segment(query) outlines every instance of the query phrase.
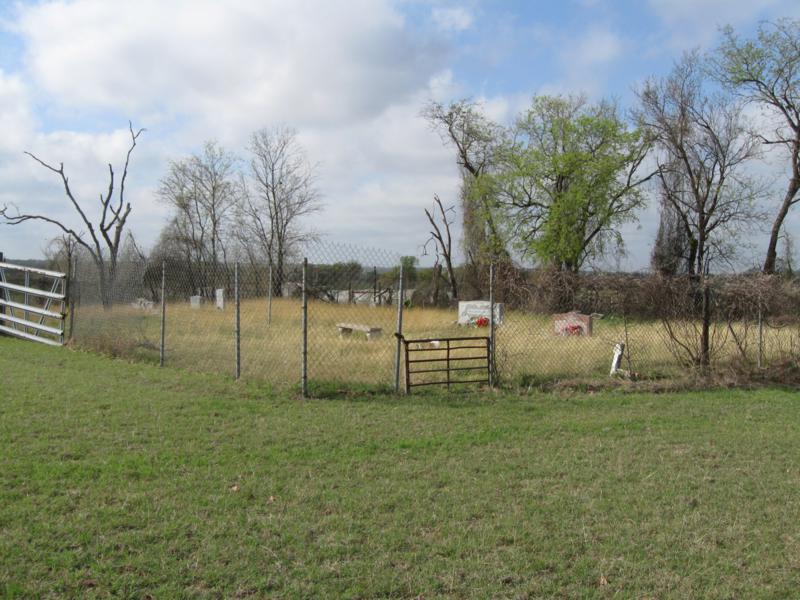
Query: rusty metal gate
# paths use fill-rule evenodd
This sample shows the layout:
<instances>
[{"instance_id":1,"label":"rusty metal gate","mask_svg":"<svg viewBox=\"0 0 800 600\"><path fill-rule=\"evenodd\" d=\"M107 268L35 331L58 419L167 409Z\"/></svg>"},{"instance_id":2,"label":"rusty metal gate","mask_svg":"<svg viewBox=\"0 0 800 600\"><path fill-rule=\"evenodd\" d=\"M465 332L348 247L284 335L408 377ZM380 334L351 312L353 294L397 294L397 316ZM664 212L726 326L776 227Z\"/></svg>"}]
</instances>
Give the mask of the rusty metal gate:
<instances>
[{"instance_id":1,"label":"rusty metal gate","mask_svg":"<svg viewBox=\"0 0 800 600\"><path fill-rule=\"evenodd\" d=\"M0 333L54 346L61 346L64 342L65 319L67 288L67 276L63 273L3 262L0 253Z\"/></svg>"},{"instance_id":2,"label":"rusty metal gate","mask_svg":"<svg viewBox=\"0 0 800 600\"><path fill-rule=\"evenodd\" d=\"M421 386L444 385L448 388L456 384L492 384L492 358L490 337L460 337L428 339L407 339L399 334L395 334L403 344L405 359L405 392L410 393L412 388ZM440 374L444 374L444 380Z\"/></svg>"}]
</instances>

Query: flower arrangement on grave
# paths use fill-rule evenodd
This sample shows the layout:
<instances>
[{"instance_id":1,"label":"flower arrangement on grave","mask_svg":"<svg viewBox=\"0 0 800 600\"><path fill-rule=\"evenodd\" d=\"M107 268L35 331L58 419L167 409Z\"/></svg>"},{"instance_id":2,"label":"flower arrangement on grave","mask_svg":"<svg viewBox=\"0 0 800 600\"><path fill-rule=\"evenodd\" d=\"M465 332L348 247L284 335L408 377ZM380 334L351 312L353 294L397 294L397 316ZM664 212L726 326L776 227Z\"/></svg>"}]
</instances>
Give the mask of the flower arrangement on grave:
<instances>
[{"instance_id":1,"label":"flower arrangement on grave","mask_svg":"<svg viewBox=\"0 0 800 600\"><path fill-rule=\"evenodd\" d=\"M490 326L489 325L489 320L488 318L484 316L479 316L475 321L475 326L481 328Z\"/></svg>"},{"instance_id":2,"label":"flower arrangement on grave","mask_svg":"<svg viewBox=\"0 0 800 600\"><path fill-rule=\"evenodd\" d=\"M575 335L579 336L583 334L583 328L578 324L570 324L565 327L565 331L566 335Z\"/></svg>"}]
</instances>

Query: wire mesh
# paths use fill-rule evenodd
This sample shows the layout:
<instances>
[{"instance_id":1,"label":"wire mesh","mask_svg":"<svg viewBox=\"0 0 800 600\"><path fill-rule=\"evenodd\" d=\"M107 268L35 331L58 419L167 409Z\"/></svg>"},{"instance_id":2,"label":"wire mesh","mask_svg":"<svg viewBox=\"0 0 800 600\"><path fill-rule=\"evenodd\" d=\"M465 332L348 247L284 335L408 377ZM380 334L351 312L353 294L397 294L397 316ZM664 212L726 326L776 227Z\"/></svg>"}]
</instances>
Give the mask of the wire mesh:
<instances>
[{"instance_id":1,"label":"wire mesh","mask_svg":"<svg viewBox=\"0 0 800 600\"><path fill-rule=\"evenodd\" d=\"M113 271L100 267L92 261L81 261L74 267L70 305L74 313L69 321L73 324L69 335L73 342L114 356L127 357L149 361L157 360L159 348L159 320L157 306L160 296L159 287L153 277L152 266L143 261L118 263Z\"/></svg>"},{"instance_id":2,"label":"wire mesh","mask_svg":"<svg viewBox=\"0 0 800 600\"><path fill-rule=\"evenodd\" d=\"M768 367L796 358L800 349L800 283L795 279L744 275L666 278L650 274L608 273L564 274L499 265L492 291L495 299L495 368L501 384L548 382L565 379L608 378L616 346L625 346L619 366L622 376L653 379L675 377L706 362L713 367L741 366ZM399 308L403 311L402 335L408 340L425 340L408 346L446 364L446 338L489 338L488 300L490 295L488 272L479 274L477 286L460 285L461 299L452 298L448 276L436 268L422 268L390 251L313 241L277 261L238 263L239 337L242 379L267 381L279 387L300 386L302 370L303 324L303 259L307 257L306 294L308 301L308 377L312 386L324 384L394 386L398 344L395 338ZM173 258L165 261L126 261L102 272L93 261L79 261L72 276L73 343L110 354L158 363L161 349L161 304L163 295L165 318L163 353L166 365L233 376L237 373L236 266L233 262L215 262ZM463 371L419 373L416 382L471 380L473 373ZM405 268L402 307L399 293L401 262ZM402 390L406 367L404 353L400 357ZM484 360L457 366L480 368ZM479 303L464 309L465 298Z\"/></svg>"},{"instance_id":3,"label":"wire mesh","mask_svg":"<svg viewBox=\"0 0 800 600\"><path fill-rule=\"evenodd\" d=\"M310 380L327 382L393 385L396 342L394 337L399 291L400 256L396 254L378 249L360 248L348 245L324 243L310 243L304 249L308 262L306 281L308 302L308 364Z\"/></svg>"}]
</instances>

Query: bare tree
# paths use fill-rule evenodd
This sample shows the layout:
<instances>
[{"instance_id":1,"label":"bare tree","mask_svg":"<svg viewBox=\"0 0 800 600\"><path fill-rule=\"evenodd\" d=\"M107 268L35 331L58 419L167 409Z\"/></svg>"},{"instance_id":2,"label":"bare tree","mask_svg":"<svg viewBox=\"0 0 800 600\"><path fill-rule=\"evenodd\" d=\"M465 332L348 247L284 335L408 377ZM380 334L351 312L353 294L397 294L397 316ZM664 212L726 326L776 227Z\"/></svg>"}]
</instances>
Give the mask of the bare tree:
<instances>
[{"instance_id":1,"label":"bare tree","mask_svg":"<svg viewBox=\"0 0 800 600\"><path fill-rule=\"evenodd\" d=\"M642 124L656 140L659 184L663 197L679 215L692 249L689 274L701 274L711 259L730 255L725 242L738 228L751 224L758 215L755 204L762 192L746 171L747 164L759 155L759 142L749 131L743 112L742 104L726 96L707 94L704 88L704 79L698 53L686 54L676 65L668 77L659 81L649 81L638 94L640 105L637 114Z\"/></svg>"},{"instance_id":2,"label":"bare tree","mask_svg":"<svg viewBox=\"0 0 800 600\"><path fill-rule=\"evenodd\" d=\"M177 161L171 161L166 175L162 178L158 192L160 199L173 208L173 217L163 232L158 246L161 251L172 247L172 252L188 261L191 274L201 293L210 294L211 287L218 285L218 275L220 267L225 272L228 247L235 209L243 196L243 189L237 171L238 158L213 141L207 141L204 146L202 152Z\"/></svg>"},{"instance_id":3,"label":"bare tree","mask_svg":"<svg viewBox=\"0 0 800 600\"><path fill-rule=\"evenodd\" d=\"M784 222L791 208L800 202L800 20L783 19L776 22L763 24L759 27L756 39L743 41L738 38L732 28L725 28L723 41L712 61L713 71L718 80L746 100L766 108L772 117L777 118L777 125L772 132L760 136L763 143L783 148L789 156L789 178L784 196L774 217L763 267L763 273L774 273L776 265L778 244Z\"/></svg>"},{"instance_id":4,"label":"bare tree","mask_svg":"<svg viewBox=\"0 0 800 600\"><path fill-rule=\"evenodd\" d=\"M742 114L742 104L726 96L707 94L704 84L703 68L698 53L686 54L675 66L669 76L659 81L649 81L638 93L640 105L637 112L641 125L648 130L656 142L659 180L663 198L676 211L690 244L689 273L700 277L701 326L698 365L705 367L710 363L711 309L707 274L712 260L731 258L731 245L727 243L736 230L751 224L756 217L755 203L761 192L746 172L747 163L757 156L759 143L749 132Z\"/></svg>"},{"instance_id":5,"label":"bare tree","mask_svg":"<svg viewBox=\"0 0 800 600\"><path fill-rule=\"evenodd\" d=\"M467 100L462 100L446 105L436 102L429 103L422 111L422 115L440 135L444 143L453 147L456 152L456 161L462 174L461 196L463 227L463 246L467 261L466 283L477 295L481 296L489 262L510 258L501 234L497 203L491 189L483 184L486 175L491 174L497 166L498 154L506 140L506 130L485 116L477 103Z\"/></svg>"},{"instance_id":6,"label":"bare tree","mask_svg":"<svg viewBox=\"0 0 800 600\"><path fill-rule=\"evenodd\" d=\"M74 261L77 257L78 251L78 244L73 237L67 234L63 234L50 240L43 252L47 258L50 268L67 274L71 276Z\"/></svg>"},{"instance_id":7,"label":"bare tree","mask_svg":"<svg viewBox=\"0 0 800 600\"><path fill-rule=\"evenodd\" d=\"M13 214L7 205L0 210L0 217L4 218L6 224L15 225L34 220L46 222L56 226L66 235L87 251L98 271L98 278L103 306L107 308L111 306L112 299L111 292L116 278L118 254L129 215L132 209L131 204L125 200L125 188L131 156L139 137L145 129L134 130L129 121L129 129L131 141L126 157L118 191L115 188L116 179L112 164L108 163L109 183L106 192L100 194L100 210L99 219L90 218L83 204L77 200L72 190L62 161L57 167L42 160L31 152L24 152L40 165L54 173L60 178L66 196L81 222L81 229L77 230L55 218L40 214L20 213L16 206Z\"/></svg>"},{"instance_id":8,"label":"bare tree","mask_svg":"<svg viewBox=\"0 0 800 600\"><path fill-rule=\"evenodd\" d=\"M269 129L260 129L252 134L249 149L251 154L250 169L252 188L240 205L240 222L254 241L260 246L272 269L273 275L272 283L274 295L281 295L284 281L287 257L298 244L314 237L313 233L301 227L300 219L322 209L316 184L315 167L310 164L294 130L285 126Z\"/></svg>"},{"instance_id":9,"label":"bare tree","mask_svg":"<svg viewBox=\"0 0 800 600\"><path fill-rule=\"evenodd\" d=\"M225 262L228 227L231 223L234 209L242 194L236 172L237 157L212 141L204 143L202 152L177 161L170 161L168 173L162 178L158 192L160 198L174 209L173 225L176 237L184 243L195 260L214 263Z\"/></svg>"},{"instance_id":10,"label":"bare tree","mask_svg":"<svg viewBox=\"0 0 800 600\"><path fill-rule=\"evenodd\" d=\"M441 269L439 262L440 257L444 259L447 270L453 300L458 299L458 286L455 272L453 266L451 227L453 223L451 219L454 210L452 206L445 209L438 195L434 195L434 206L432 210L424 209L427 218L431 226L430 237L423 247L423 253L427 253L427 245L433 241L435 248L436 263L434 270L434 286L438 291L437 279Z\"/></svg>"}]
</instances>

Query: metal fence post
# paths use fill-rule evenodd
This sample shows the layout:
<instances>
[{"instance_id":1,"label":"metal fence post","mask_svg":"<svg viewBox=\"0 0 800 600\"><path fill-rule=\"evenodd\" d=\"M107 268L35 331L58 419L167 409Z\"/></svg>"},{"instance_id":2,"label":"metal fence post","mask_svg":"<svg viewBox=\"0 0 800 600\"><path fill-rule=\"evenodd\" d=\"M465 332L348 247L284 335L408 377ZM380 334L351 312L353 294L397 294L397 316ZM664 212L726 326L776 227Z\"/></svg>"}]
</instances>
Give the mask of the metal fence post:
<instances>
[{"instance_id":1,"label":"metal fence post","mask_svg":"<svg viewBox=\"0 0 800 600\"><path fill-rule=\"evenodd\" d=\"M165 319L166 315L166 296L165 292L166 286L166 270L165 261L162 261L161 296L161 307L160 330L160 366L163 367L165 363L165 327L166 323Z\"/></svg>"},{"instance_id":2,"label":"metal fence post","mask_svg":"<svg viewBox=\"0 0 800 600\"><path fill-rule=\"evenodd\" d=\"M302 272L302 371L301 375L302 379L302 394L304 398L308 397L308 366L307 362L308 356L308 316L307 279L307 272L308 260L304 257Z\"/></svg>"},{"instance_id":3,"label":"metal fence post","mask_svg":"<svg viewBox=\"0 0 800 600\"><path fill-rule=\"evenodd\" d=\"M495 380L495 313L494 290L494 262L490 263L489 276L489 292L490 314L489 318L490 332L490 358L489 381L489 386L494 388Z\"/></svg>"},{"instance_id":4,"label":"metal fence post","mask_svg":"<svg viewBox=\"0 0 800 600\"><path fill-rule=\"evenodd\" d=\"M5 306L1 305L0 306L0 314L5 314ZM2 251L0 251L0 263L4 262L4 255ZM0 280L2 280L2 272L0 272Z\"/></svg>"},{"instance_id":5,"label":"metal fence post","mask_svg":"<svg viewBox=\"0 0 800 600\"><path fill-rule=\"evenodd\" d=\"M69 312L70 316L69 321L69 333L68 340L72 340L74 336L75 318L78 302L78 298L80 291L80 286L78 280L78 257L76 256L70 261L70 275L68 288L69 308Z\"/></svg>"},{"instance_id":6,"label":"metal fence post","mask_svg":"<svg viewBox=\"0 0 800 600\"><path fill-rule=\"evenodd\" d=\"M71 293L73 273L72 272L72 257L68 255L67 260L66 278L62 281L62 291L64 298L61 304L61 311L64 315L69 314L69 320L65 320L61 337L62 344L71 338L71 332L73 324L73 313L71 307ZM69 334L66 333L69 328Z\"/></svg>"},{"instance_id":7,"label":"metal fence post","mask_svg":"<svg viewBox=\"0 0 800 600\"><path fill-rule=\"evenodd\" d=\"M762 305L759 298L758 309L758 347L757 366L760 370L764 365L763 331L763 312Z\"/></svg>"},{"instance_id":8,"label":"metal fence post","mask_svg":"<svg viewBox=\"0 0 800 600\"><path fill-rule=\"evenodd\" d=\"M240 293L239 270L239 264L237 261L234 266L234 278L235 314L235 378L238 380L241 374L241 354L240 339L241 335L240 324Z\"/></svg>"},{"instance_id":9,"label":"metal fence post","mask_svg":"<svg viewBox=\"0 0 800 600\"><path fill-rule=\"evenodd\" d=\"M24 275L24 285L26 289L30 287L31 284L30 279L30 272L25 270ZM24 303L26 307L30 305L30 301L28 292L26 291L24 294ZM29 314L26 309L23 313L23 317L27 322L29 319ZM30 332L28 326L23 326L23 331L26 333Z\"/></svg>"},{"instance_id":10,"label":"metal fence post","mask_svg":"<svg viewBox=\"0 0 800 600\"><path fill-rule=\"evenodd\" d=\"M397 297L397 315L396 338L395 374L395 393L399 393L400 389L400 385L401 343L401 338L403 330L404 291L404 272L402 263L401 262L399 274L399 289Z\"/></svg>"},{"instance_id":11,"label":"metal fence post","mask_svg":"<svg viewBox=\"0 0 800 600\"><path fill-rule=\"evenodd\" d=\"M271 325L272 315L272 308L273 286L273 268L271 259L269 265L268 288L268 325Z\"/></svg>"}]
</instances>

